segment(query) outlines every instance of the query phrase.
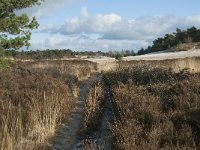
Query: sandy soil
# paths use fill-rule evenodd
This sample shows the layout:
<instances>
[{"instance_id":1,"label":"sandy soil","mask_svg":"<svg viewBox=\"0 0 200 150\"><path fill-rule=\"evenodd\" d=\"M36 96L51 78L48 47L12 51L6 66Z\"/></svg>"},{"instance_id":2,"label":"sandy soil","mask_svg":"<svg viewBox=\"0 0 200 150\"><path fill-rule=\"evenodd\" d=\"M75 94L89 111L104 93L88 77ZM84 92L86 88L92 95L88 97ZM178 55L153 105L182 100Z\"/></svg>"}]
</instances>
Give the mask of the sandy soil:
<instances>
[{"instance_id":1,"label":"sandy soil","mask_svg":"<svg viewBox=\"0 0 200 150\"><path fill-rule=\"evenodd\" d=\"M79 138L83 140L78 140L73 150L112 150L113 148L113 139L111 131L111 127L114 121L114 115L113 110L112 101L110 93L110 90L108 86L104 85L104 101L103 106L101 123L100 127L97 131L93 131L89 136L88 134L86 139L81 137ZM88 148L85 148L86 147Z\"/></svg>"},{"instance_id":2,"label":"sandy soil","mask_svg":"<svg viewBox=\"0 0 200 150\"><path fill-rule=\"evenodd\" d=\"M86 59L86 60L100 64L102 64L114 62L116 61L115 58L108 57L104 56L100 57L94 58L90 58Z\"/></svg>"},{"instance_id":3,"label":"sandy soil","mask_svg":"<svg viewBox=\"0 0 200 150\"><path fill-rule=\"evenodd\" d=\"M83 116L85 100L89 91L89 89L93 82L94 82L100 79L101 77L102 76L98 74L89 78L80 89L79 99L78 100L76 109L72 114L70 120L68 121L60 127L56 133L56 135L53 140L53 143L52 150L72 150L78 137L77 137L78 135L77 134L80 128L81 124L83 120Z\"/></svg>"},{"instance_id":4,"label":"sandy soil","mask_svg":"<svg viewBox=\"0 0 200 150\"><path fill-rule=\"evenodd\" d=\"M157 60L172 59L184 58L189 57L200 57L200 49L192 49L187 51L173 52L164 53L160 52L160 53L149 54L137 56L131 56L125 57L122 59L128 61L133 60Z\"/></svg>"},{"instance_id":5,"label":"sandy soil","mask_svg":"<svg viewBox=\"0 0 200 150\"><path fill-rule=\"evenodd\" d=\"M171 52L163 52L147 54L146 55L134 56L123 57L123 59L121 59L125 61L138 60L157 60L174 59L190 57L200 57L200 49L192 49L187 51ZM113 62L117 61L113 58L107 57L102 57L100 58L91 58L86 60L90 61L95 62L99 64L104 64Z\"/></svg>"}]
</instances>

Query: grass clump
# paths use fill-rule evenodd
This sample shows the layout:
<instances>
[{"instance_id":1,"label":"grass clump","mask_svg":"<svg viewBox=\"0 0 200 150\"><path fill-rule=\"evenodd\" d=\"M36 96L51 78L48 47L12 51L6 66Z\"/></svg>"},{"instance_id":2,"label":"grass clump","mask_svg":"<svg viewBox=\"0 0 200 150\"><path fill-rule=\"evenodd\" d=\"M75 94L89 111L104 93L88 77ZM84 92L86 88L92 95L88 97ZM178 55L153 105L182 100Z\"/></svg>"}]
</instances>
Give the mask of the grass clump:
<instances>
[{"instance_id":1,"label":"grass clump","mask_svg":"<svg viewBox=\"0 0 200 150\"><path fill-rule=\"evenodd\" d=\"M0 149L13 150L29 150L33 149L39 145L43 145L50 146L51 138L54 134L59 124L69 119L70 114L75 108L76 101L77 97L76 91L78 86L76 80L71 80L70 84L63 79L58 76L57 78L53 77L50 71L32 69L30 66L28 70L25 66L14 65L9 69L0 69L0 136Z\"/></svg>"},{"instance_id":2,"label":"grass clump","mask_svg":"<svg viewBox=\"0 0 200 150\"><path fill-rule=\"evenodd\" d=\"M88 135L94 131L97 131L99 128L101 124L102 111L103 99L103 88L102 81L97 81L93 83L89 90L88 95L85 101L84 113L83 122L82 133L83 131L85 135Z\"/></svg>"}]
</instances>

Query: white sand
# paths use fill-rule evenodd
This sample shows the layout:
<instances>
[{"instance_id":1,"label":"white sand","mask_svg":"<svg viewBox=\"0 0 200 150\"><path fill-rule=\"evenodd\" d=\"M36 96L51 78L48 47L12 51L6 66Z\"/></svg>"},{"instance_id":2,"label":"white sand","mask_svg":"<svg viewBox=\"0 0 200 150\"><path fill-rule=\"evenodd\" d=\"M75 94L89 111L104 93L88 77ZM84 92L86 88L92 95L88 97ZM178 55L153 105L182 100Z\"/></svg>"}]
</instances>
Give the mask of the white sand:
<instances>
[{"instance_id":1,"label":"white sand","mask_svg":"<svg viewBox=\"0 0 200 150\"><path fill-rule=\"evenodd\" d=\"M125 57L122 59L126 61L137 60L157 60L172 59L182 58L191 57L200 57L200 49L193 49L186 51L172 52L164 53L160 52L160 53L149 54L137 56L131 56Z\"/></svg>"},{"instance_id":2,"label":"white sand","mask_svg":"<svg viewBox=\"0 0 200 150\"><path fill-rule=\"evenodd\" d=\"M115 62L116 61L115 58L108 57L104 56L100 56L102 57L92 58L84 59L86 60L97 63L102 64L106 63Z\"/></svg>"},{"instance_id":3,"label":"white sand","mask_svg":"<svg viewBox=\"0 0 200 150\"><path fill-rule=\"evenodd\" d=\"M171 52L163 52L161 51L157 53L153 53L137 56L133 56L123 57L122 61L123 59L124 61L139 60L157 60L174 59L190 57L200 57L200 49L192 49L187 51ZM95 58L90 58L84 59L92 62L95 62L99 64L104 64L114 62L116 61L115 58L108 57L103 56Z\"/></svg>"}]
</instances>

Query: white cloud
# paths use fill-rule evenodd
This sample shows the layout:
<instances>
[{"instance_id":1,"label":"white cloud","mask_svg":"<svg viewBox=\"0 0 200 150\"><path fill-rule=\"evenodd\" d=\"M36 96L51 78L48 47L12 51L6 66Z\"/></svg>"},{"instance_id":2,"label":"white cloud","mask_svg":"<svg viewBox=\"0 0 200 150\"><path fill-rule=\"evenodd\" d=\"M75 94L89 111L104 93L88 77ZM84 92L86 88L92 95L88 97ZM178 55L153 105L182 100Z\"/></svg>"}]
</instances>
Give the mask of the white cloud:
<instances>
[{"instance_id":1,"label":"white cloud","mask_svg":"<svg viewBox=\"0 0 200 150\"><path fill-rule=\"evenodd\" d=\"M57 33L60 28L58 25L51 24L47 24L39 27L41 28L34 31L36 33L41 33L39 32L46 33Z\"/></svg>"},{"instance_id":2,"label":"white cloud","mask_svg":"<svg viewBox=\"0 0 200 150\"><path fill-rule=\"evenodd\" d=\"M35 43L34 41L30 48L31 49L35 50L38 49L64 49L68 48L74 50L81 50L85 51L86 50L95 51L102 50L100 51L117 50L128 50L126 49L132 50L132 49L136 50L142 47L147 47L150 43L146 41L142 40L137 40L133 41L127 40L123 40L119 41L113 40L99 39L97 35L93 35L81 34L79 35L68 35L70 36L55 35L48 37L45 41L41 42L37 41Z\"/></svg>"},{"instance_id":3,"label":"white cloud","mask_svg":"<svg viewBox=\"0 0 200 150\"><path fill-rule=\"evenodd\" d=\"M83 51L85 49L98 51L99 50L105 51L112 50L137 50L141 48L142 47L147 47L150 43L147 42L142 40L137 40L133 41L127 40L122 40L118 41L114 40L97 39L95 40L90 40L84 43Z\"/></svg>"},{"instance_id":4,"label":"white cloud","mask_svg":"<svg viewBox=\"0 0 200 150\"><path fill-rule=\"evenodd\" d=\"M190 25L193 24L194 26L198 26L199 28L200 20L200 15L198 16L188 16L185 20L185 26L188 26L189 23Z\"/></svg>"},{"instance_id":5,"label":"white cloud","mask_svg":"<svg viewBox=\"0 0 200 150\"><path fill-rule=\"evenodd\" d=\"M26 8L16 12L19 14L23 13L27 13L29 16L29 17L33 17L34 16L38 18L42 16L47 16L51 14L56 10L75 1L82 1L80 0L45 0L41 2L41 5L35 5L29 8Z\"/></svg>"},{"instance_id":6,"label":"white cloud","mask_svg":"<svg viewBox=\"0 0 200 150\"><path fill-rule=\"evenodd\" d=\"M113 26L118 23L122 21L121 17L113 13L104 15L101 14L95 15L90 16L86 8L82 8L81 13L82 15L79 17L75 17L71 19L67 19L63 25L62 25L58 31L59 32L62 34L69 34L86 33L103 33L108 31L112 29Z\"/></svg>"},{"instance_id":7,"label":"white cloud","mask_svg":"<svg viewBox=\"0 0 200 150\"><path fill-rule=\"evenodd\" d=\"M200 27L200 16L189 16L185 18L181 18L176 16L169 15L163 16L141 17L131 20L125 20L120 16L114 13L108 14L103 14L89 15L87 8L83 7L81 11L81 16L72 18L66 20L64 24L59 27L57 25L56 29L50 28L49 31L55 33L55 32L59 33L63 35L68 35L84 33L89 34L98 34L102 36L102 39L113 40L152 40L159 36L163 36L164 34L174 32L177 27L183 29L193 26ZM47 32L48 28L44 31Z\"/></svg>"},{"instance_id":8,"label":"white cloud","mask_svg":"<svg viewBox=\"0 0 200 150\"><path fill-rule=\"evenodd\" d=\"M155 38L162 36L165 34L175 32L177 27L184 30L195 25L198 29L200 26L200 16L190 16L183 18L171 15L161 16L152 16L140 17L130 20L123 19L122 17L114 13L106 14L102 14L90 15L86 7L81 8L81 16L71 18L66 20L64 24L60 25L61 26L50 24L45 26L38 31L46 33L51 33L49 38L47 38L43 44L45 48L68 48L76 50L111 50L132 49L137 50L141 48L141 47L145 48L150 45Z\"/></svg>"},{"instance_id":9,"label":"white cloud","mask_svg":"<svg viewBox=\"0 0 200 150\"><path fill-rule=\"evenodd\" d=\"M86 41L90 40L90 37L84 34L80 34L82 35L71 35L67 37L65 36L58 35L54 35L50 37L49 37L45 40L45 44L44 44L46 48L60 48L60 49L64 48L79 49Z\"/></svg>"},{"instance_id":10,"label":"white cloud","mask_svg":"<svg viewBox=\"0 0 200 150\"><path fill-rule=\"evenodd\" d=\"M45 46L50 47L61 46L65 44L64 41L65 43L64 39L57 37L53 36L55 37L50 37L45 40Z\"/></svg>"},{"instance_id":11,"label":"white cloud","mask_svg":"<svg viewBox=\"0 0 200 150\"><path fill-rule=\"evenodd\" d=\"M81 10L81 15L84 17L89 17L89 15L88 11L86 7L83 7Z\"/></svg>"},{"instance_id":12,"label":"white cloud","mask_svg":"<svg viewBox=\"0 0 200 150\"><path fill-rule=\"evenodd\" d=\"M44 50L48 48L46 47L44 41L32 41L31 44L31 46L27 49L32 50ZM24 47L21 49L27 50L26 47Z\"/></svg>"},{"instance_id":13,"label":"white cloud","mask_svg":"<svg viewBox=\"0 0 200 150\"><path fill-rule=\"evenodd\" d=\"M128 21L130 20L124 20L118 24L111 30L109 32L105 33L104 34L102 38L109 39L114 39L118 40L122 39L133 40L145 40L154 39L155 37L163 35L164 33L168 33L174 31L175 28L176 30L176 25L178 22L177 17L171 16L163 16L161 17L143 17L137 18L134 20Z\"/></svg>"}]
</instances>

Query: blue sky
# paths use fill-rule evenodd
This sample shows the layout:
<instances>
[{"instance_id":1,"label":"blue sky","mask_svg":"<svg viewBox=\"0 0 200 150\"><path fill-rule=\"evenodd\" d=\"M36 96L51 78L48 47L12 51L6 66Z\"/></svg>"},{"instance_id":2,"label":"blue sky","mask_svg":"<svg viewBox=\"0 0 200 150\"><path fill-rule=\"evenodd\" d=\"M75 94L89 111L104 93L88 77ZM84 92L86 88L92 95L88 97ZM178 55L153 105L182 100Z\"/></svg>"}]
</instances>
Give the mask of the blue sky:
<instances>
[{"instance_id":1,"label":"blue sky","mask_svg":"<svg viewBox=\"0 0 200 150\"><path fill-rule=\"evenodd\" d=\"M45 0L40 6L36 6L20 11L27 13L31 17L35 15L40 25L38 29L33 31L30 49L36 50L37 49L52 49L56 48L61 49L68 48L79 51L84 50L96 51L99 50L103 51L129 49L137 51L139 49L143 47L144 48L151 44L154 39L167 33L171 33L178 27L184 30L185 29L192 26L200 27L200 12L199 8L200 4L199 0L154 0L103 0Z\"/></svg>"}]
</instances>

